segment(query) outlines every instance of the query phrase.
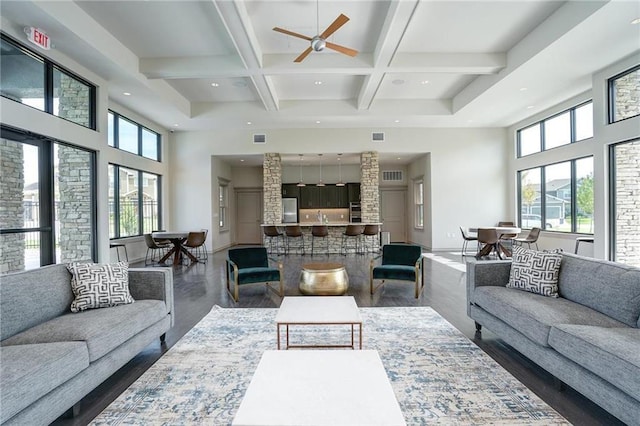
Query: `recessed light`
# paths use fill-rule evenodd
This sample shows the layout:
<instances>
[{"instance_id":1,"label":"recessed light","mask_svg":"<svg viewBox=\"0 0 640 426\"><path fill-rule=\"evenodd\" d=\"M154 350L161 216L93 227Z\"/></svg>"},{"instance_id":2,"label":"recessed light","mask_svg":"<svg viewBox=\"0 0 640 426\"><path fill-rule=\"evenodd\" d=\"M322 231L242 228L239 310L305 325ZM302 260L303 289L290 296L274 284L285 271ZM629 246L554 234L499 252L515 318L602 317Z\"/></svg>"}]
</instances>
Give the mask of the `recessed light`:
<instances>
[{"instance_id":1,"label":"recessed light","mask_svg":"<svg viewBox=\"0 0 640 426\"><path fill-rule=\"evenodd\" d=\"M429 83L429 82L428 80L424 80L420 82L422 83L420 84L425 85Z\"/></svg>"},{"instance_id":2,"label":"recessed light","mask_svg":"<svg viewBox=\"0 0 640 426\"><path fill-rule=\"evenodd\" d=\"M320 124L321 122L322 121L316 120L316 124Z\"/></svg>"},{"instance_id":3,"label":"recessed light","mask_svg":"<svg viewBox=\"0 0 640 426\"><path fill-rule=\"evenodd\" d=\"M314 84L317 85L321 85L324 83L321 81L315 81Z\"/></svg>"},{"instance_id":4,"label":"recessed light","mask_svg":"<svg viewBox=\"0 0 640 426\"><path fill-rule=\"evenodd\" d=\"M211 83L211 86L214 87L219 87L219 83L213 82L215 83Z\"/></svg>"},{"instance_id":5,"label":"recessed light","mask_svg":"<svg viewBox=\"0 0 640 426\"><path fill-rule=\"evenodd\" d=\"M527 105L527 109L532 109L535 107L533 105L529 105L528 107Z\"/></svg>"},{"instance_id":6,"label":"recessed light","mask_svg":"<svg viewBox=\"0 0 640 426\"><path fill-rule=\"evenodd\" d=\"M640 24L640 18L637 18L633 20L631 22L632 25Z\"/></svg>"},{"instance_id":7,"label":"recessed light","mask_svg":"<svg viewBox=\"0 0 640 426\"><path fill-rule=\"evenodd\" d=\"M123 95L127 96L131 96L131 93L129 92L123 92Z\"/></svg>"},{"instance_id":8,"label":"recessed light","mask_svg":"<svg viewBox=\"0 0 640 426\"><path fill-rule=\"evenodd\" d=\"M405 80L401 79L395 79L391 82L396 85L401 85L405 83Z\"/></svg>"},{"instance_id":9,"label":"recessed light","mask_svg":"<svg viewBox=\"0 0 640 426\"><path fill-rule=\"evenodd\" d=\"M518 90L522 91L526 91L529 89L526 87L522 87Z\"/></svg>"},{"instance_id":10,"label":"recessed light","mask_svg":"<svg viewBox=\"0 0 640 426\"><path fill-rule=\"evenodd\" d=\"M396 123L399 123L400 121L401 120L397 119L393 121Z\"/></svg>"},{"instance_id":11,"label":"recessed light","mask_svg":"<svg viewBox=\"0 0 640 426\"><path fill-rule=\"evenodd\" d=\"M401 157L396 157L397 160L401 160Z\"/></svg>"},{"instance_id":12,"label":"recessed light","mask_svg":"<svg viewBox=\"0 0 640 426\"><path fill-rule=\"evenodd\" d=\"M248 122L245 124L250 125L253 123L251 121L246 121Z\"/></svg>"},{"instance_id":13,"label":"recessed light","mask_svg":"<svg viewBox=\"0 0 640 426\"><path fill-rule=\"evenodd\" d=\"M178 127L180 125L176 123L177 124L172 125L175 127Z\"/></svg>"},{"instance_id":14,"label":"recessed light","mask_svg":"<svg viewBox=\"0 0 640 426\"><path fill-rule=\"evenodd\" d=\"M244 159L240 159L240 162L244 162L245 160Z\"/></svg>"}]
</instances>

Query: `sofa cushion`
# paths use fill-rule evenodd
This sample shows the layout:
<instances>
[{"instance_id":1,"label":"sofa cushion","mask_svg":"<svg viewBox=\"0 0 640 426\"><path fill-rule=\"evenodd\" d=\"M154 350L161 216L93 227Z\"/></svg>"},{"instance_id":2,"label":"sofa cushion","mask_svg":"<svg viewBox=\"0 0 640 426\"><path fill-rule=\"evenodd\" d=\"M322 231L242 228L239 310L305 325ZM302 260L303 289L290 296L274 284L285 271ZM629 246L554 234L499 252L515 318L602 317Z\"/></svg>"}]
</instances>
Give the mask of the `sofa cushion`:
<instances>
[{"instance_id":1,"label":"sofa cushion","mask_svg":"<svg viewBox=\"0 0 640 426\"><path fill-rule=\"evenodd\" d=\"M84 342L60 342L57 343L32 344L0 347L0 423L3 423L32 403L75 376L89 366L89 358L87 346Z\"/></svg>"},{"instance_id":2,"label":"sofa cushion","mask_svg":"<svg viewBox=\"0 0 640 426\"><path fill-rule=\"evenodd\" d=\"M551 298L523 291L503 287L491 286L483 286L475 289L472 302L510 325L533 341L543 346L549 346L548 339L551 326L561 324L577 324L607 327L623 327L624 324L589 308L562 298Z\"/></svg>"},{"instance_id":3,"label":"sofa cushion","mask_svg":"<svg viewBox=\"0 0 640 426\"><path fill-rule=\"evenodd\" d=\"M552 297L558 297L558 280L559 270L562 258L562 254L556 251L550 252L544 252L523 248L516 245L513 249L512 264L510 275L507 287L526 291Z\"/></svg>"},{"instance_id":4,"label":"sofa cushion","mask_svg":"<svg viewBox=\"0 0 640 426\"><path fill-rule=\"evenodd\" d=\"M70 308L72 312L79 312L88 309L110 307L134 302L129 290L128 269L128 262L120 262L112 264L72 263L66 266L72 274L71 285L75 298L71 304Z\"/></svg>"},{"instance_id":5,"label":"sofa cushion","mask_svg":"<svg viewBox=\"0 0 640 426\"><path fill-rule=\"evenodd\" d=\"M622 390L640 400L640 329L627 327L621 328L611 328L581 325L567 325L554 326L550 331L549 344L560 353L580 365Z\"/></svg>"},{"instance_id":6,"label":"sofa cushion","mask_svg":"<svg viewBox=\"0 0 640 426\"><path fill-rule=\"evenodd\" d=\"M593 259L565 253L562 262L559 279L559 290L560 296L592 308L618 320L629 326L636 327L640 326L640 269L613 262Z\"/></svg>"},{"instance_id":7,"label":"sofa cushion","mask_svg":"<svg viewBox=\"0 0 640 426\"><path fill-rule=\"evenodd\" d=\"M19 345L35 343L61 342L72 341L85 341L88 348L90 363L98 359L123 343L144 329L152 325L166 316L168 311L164 301L156 300L140 300L133 304L123 305L102 309L94 309L75 314L69 313L29 329L2 342L3 345Z\"/></svg>"}]
</instances>

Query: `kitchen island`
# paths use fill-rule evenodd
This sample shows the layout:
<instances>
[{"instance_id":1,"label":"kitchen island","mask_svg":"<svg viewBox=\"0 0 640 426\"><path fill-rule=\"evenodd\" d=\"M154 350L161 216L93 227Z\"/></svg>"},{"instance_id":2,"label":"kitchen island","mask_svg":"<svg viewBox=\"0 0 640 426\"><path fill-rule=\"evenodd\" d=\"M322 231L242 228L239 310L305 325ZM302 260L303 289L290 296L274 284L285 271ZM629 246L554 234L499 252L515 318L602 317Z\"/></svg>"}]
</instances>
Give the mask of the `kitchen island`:
<instances>
[{"instance_id":1,"label":"kitchen island","mask_svg":"<svg viewBox=\"0 0 640 426\"><path fill-rule=\"evenodd\" d=\"M336 254L341 253L342 247L343 235L348 225L355 225L363 227L367 225L377 225L381 229L382 223L378 222L364 222L360 223L340 222L331 222L327 223L313 222L302 222L298 223L288 223L262 224L261 227L270 226L276 226L285 235L285 228L289 226L300 226L304 235L305 249L307 254L311 255L312 229L313 226L327 225L328 229L328 250L326 249L327 243L324 239L316 238L315 247L315 254ZM366 237L366 245L368 250L378 251L380 246L380 232L375 236L368 236L360 235L360 244L362 247ZM353 242L349 241L347 253L354 253L355 250ZM299 244L296 240L296 242L292 242L292 246ZM286 242L286 236L284 238Z\"/></svg>"}]
</instances>

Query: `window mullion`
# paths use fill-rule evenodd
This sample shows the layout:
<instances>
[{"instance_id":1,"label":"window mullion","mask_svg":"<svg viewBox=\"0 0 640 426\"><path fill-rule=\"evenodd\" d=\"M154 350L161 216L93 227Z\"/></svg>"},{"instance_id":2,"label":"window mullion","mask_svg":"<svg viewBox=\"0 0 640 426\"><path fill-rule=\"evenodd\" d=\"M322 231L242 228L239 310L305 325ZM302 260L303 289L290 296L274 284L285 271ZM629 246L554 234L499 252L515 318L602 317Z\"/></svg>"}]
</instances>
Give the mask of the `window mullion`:
<instances>
[{"instance_id":1,"label":"window mullion","mask_svg":"<svg viewBox=\"0 0 640 426\"><path fill-rule=\"evenodd\" d=\"M137 207L138 215L138 225L139 223L138 231L138 235L144 235L144 225L143 220L144 222L143 189L143 172L138 170L138 189L137 187L138 193L138 209ZM139 131L139 135L141 134Z\"/></svg>"},{"instance_id":2,"label":"window mullion","mask_svg":"<svg viewBox=\"0 0 640 426\"><path fill-rule=\"evenodd\" d=\"M546 229L546 200L547 196L546 191L546 172L545 174L546 167L541 167L540 173L541 179L540 185L541 191L540 190L541 198L541 226L540 224L541 229Z\"/></svg>"},{"instance_id":3,"label":"window mullion","mask_svg":"<svg viewBox=\"0 0 640 426\"><path fill-rule=\"evenodd\" d=\"M113 165L114 169L114 229L115 233L114 237L119 238L121 233L120 230L120 173L118 165Z\"/></svg>"}]
</instances>

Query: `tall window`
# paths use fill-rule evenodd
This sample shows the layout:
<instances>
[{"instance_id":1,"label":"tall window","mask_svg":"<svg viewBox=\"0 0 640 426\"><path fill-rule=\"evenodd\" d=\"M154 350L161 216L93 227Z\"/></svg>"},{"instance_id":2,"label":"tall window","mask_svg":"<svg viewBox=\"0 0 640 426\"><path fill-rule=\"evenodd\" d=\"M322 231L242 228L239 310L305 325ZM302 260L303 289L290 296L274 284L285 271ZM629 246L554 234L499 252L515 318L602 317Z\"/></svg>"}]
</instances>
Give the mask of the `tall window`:
<instances>
[{"instance_id":1,"label":"tall window","mask_svg":"<svg viewBox=\"0 0 640 426\"><path fill-rule=\"evenodd\" d=\"M2 126L2 136L0 140L0 176L0 206L0 254L0 274L30 269L59 262L90 261L95 260L95 154L89 151Z\"/></svg>"},{"instance_id":2,"label":"tall window","mask_svg":"<svg viewBox=\"0 0 640 426\"><path fill-rule=\"evenodd\" d=\"M160 134L152 131L133 121L126 118L114 112L109 111L108 116L108 141L109 145L134 154L148 158L153 160L160 161Z\"/></svg>"},{"instance_id":3,"label":"tall window","mask_svg":"<svg viewBox=\"0 0 640 426\"><path fill-rule=\"evenodd\" d=\"M424 184L422 180L414 181L414 209L415 217L414 226L419 229L423 229L424 225Z\"/></svg>"},{"instance_id":4,"label":"tall window","mask_svg":"<svg viewBox=\"0 0 640 426\"><path fill-rule=\"evenodd\" d=\"M593 157L588 157L526 170L519 171L519 198L520 214L519 223L522 228L529 228L538 227L549 231L593 234Z\"/></svg>"},{"instance_id":5,"label":"tall window","mask_svg":"<svg viewBox=\"0 0 640 426\"><path fill-rule=\"evenodd\" d=\"M612 123L640 115L640 64L632 69L625 72L609 80L609 122Z\"/></svg>"},{"instance_id":6,"label":"tall window","mask_svg":"<svg viewBox=\"0 0 640 426\"><path fill-rule=\"evenodd\" d=\"M524 128L517 131L517 145L518 157L522 157L593 137L593 106L591 100L589 102L582 104Z\"/></svg>"},{"instance_id":7,"label":"tall window","mask_svg":"<svg viewBox=\"0 0 640 426\"><path fill-rule=\"evenodd\" d=\"M91 129L95 129L96 87L26 48L3 34L0 43L0 92L2 96Z\"/></svg>"},{"instance_id":8,"label":"tall window","mask_svg":"<svg viewBox=\"0 0 640 426\"><path fill-rule=\"evenodd\" d=\"M219 226L220 230L227 230L229 226L228 221L228 181L220 179L218 187L219 197Z\"/></svg>"},{"instance_id":9,"label":"tall window","mask_svg":"<svg viewBox=\"0 0 640 426\"><path fill-rule=\"evenodd\" d=\"M110 238L119 238L142 235L161 228L160 214L160 176L138 170L110 164L108 169L109 175L109 226Z\"/></svg>"},{"instance_id":10,"label":"tall window","mask_svg":"<svg viewBox=\"0 0 640 426\"><path fill-rule=\"evenodd\" d=\"M610 152L611 164L610 170L612 175L610 180L611 184L610 196L612 200L611 205L612 230L611 255L612 260L634 266L640 266L640 219L640 194L638 187L640 180L640 140L613 145Z\"/></svg>"}]
</instances>

